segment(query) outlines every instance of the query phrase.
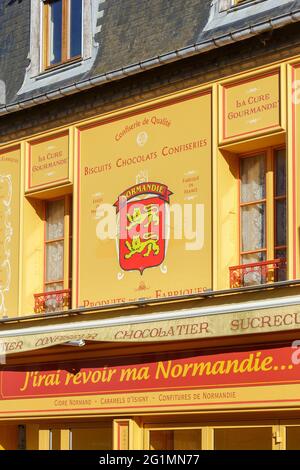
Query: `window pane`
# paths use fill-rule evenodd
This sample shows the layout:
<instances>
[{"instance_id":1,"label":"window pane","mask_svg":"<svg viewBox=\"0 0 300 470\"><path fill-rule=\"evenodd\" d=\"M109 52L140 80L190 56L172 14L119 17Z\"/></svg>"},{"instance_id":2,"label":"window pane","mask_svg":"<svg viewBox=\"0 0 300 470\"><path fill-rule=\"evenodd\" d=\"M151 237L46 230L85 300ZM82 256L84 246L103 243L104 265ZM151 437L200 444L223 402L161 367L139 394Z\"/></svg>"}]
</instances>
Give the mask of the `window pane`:
<instances>
[{"instance_id":1,"label":"window pane","mask_svg":"<svg viewBox=\"0 0 300 470\"><path fill-rule=\"evenodd\" d=\"M286 245L286 201L285 199L283 200L277 200L275 201L276 219L276 234L275 245L277 246L281 246Z\"/></svg>"},{"instance_id":2,"label":"window pane","mask_svg":"<svg viewBox=\"0 0 300 470\"><path fill-rule=\"evenodd\" d=\"M242 285L247 286L258 285L266 283L267 279L267 274L264 268L260 266L255 266L257 267L248 268L242 271ZM254 253L241 256L241 264L247 264L258 263L266 260L266 252L260 252L258 253Z\"/></svg>"},{"instance_id":3,"label":"window pane","mask_svg":"<svg viewBox=\"0 0 300 470\"><path fill-rule=\"evenodd\" d=\"M241 203L248 202L264 199L265 197L265 159L263 155L251 157L241 159L240 167L241 171Z\"/></svg>"},{"instance_id":4,"label":"window pane","mask_svg":"<svg viewBox=\"0 0 300 470\"><path fill-rule=\"evenodd\" d=\"M282 281L286 280L286 263L282 263L278 268L277 271L277 281ZM275 250L275 258L278 259L286 260L286 249L279 249Z\"/></svg>"},{"instance_id":5,"label":"window pane","mask_svg":"<svg viewBox=\"0 0 300 470\"><path fill-rule=\"evenodd\" d=\"M250 251L254 251L265 247L265 204L260 204L256 205L253 205L241 207L241 220L242 224L241 229L241 248L242 252Z\"/></svg>"},{"instance_id":6,"label":"window pane","mask_svg":"<svg viewBox=\"0 0 300 470\"><path fill-rule=\"evenodd\" d=\"M56 294L52 294L46 296L45 303L45 312L48 313L57 311L61 311L66 307L65 298L63 295ZM46 285L45 290L47 292L60 291L64 289L63 284L63 283L52 283ZM52 437L56 440L52 441L54 446L54 442L57 442L57 436L54 432L54 434ZM55 450L55 447L53 447L53 450Z\"/></svg>"},{"instance_id":7,"label":"window pane","mask_svg":"<svg viewBox=\"0 0 300 470\"><path fill-rule=\"evenodd\" d=\"M279 249L275 250L275 253L276 259L286 259L286 249Z\"/></svg>"},{"instance_id":8,"label":"window pane","mask_svg":"<svg viewBox=\"0 0 300 470\"><path fill-rule=\"evenodd\" d=\"M64 276L64 242L63 241L59 242L55 242L47 244L46 249L46 282L56 281L58 280L62 280Z\"/></svg>"},{"instance_id":9,"label":"window pane","mask_svg":"<svg viewBox=\"0 0 300 470\"><path fill-rule=\"evenodd\" d=\"M70 58L78 56L81 56L82 52L82 0L70 0Z\"/></svg>"},{"instance_id":10,"label":"window pane","mask_svg":"<svg viewBox=\"0 0 300 470\"><path fill-rule=\"evenodd\" d=\"M62 0L54 0L49 4L50 12L50 63L52 65L60 63L62 60Z\"/></svg>"},{"instance_id":11,"label":"window pane","mask_svg":"<svg viewBox=\"0 0 300 470\"><path fill-rule=\"evenodd\" d=\"M286 450L300 450L300 427L298 426L292 426L286 428Z\"/></svg>"},{"instance_id":12,"label":"window pane","mask_svg":"<svg viewBox=\"0 0 300 470\"><path fill-rule=\"evenodd\" d=\"M214 449L217 450L272 450L272 428L260 428L247 428L215 429L214 434Z\"/></svg>"},{"instance_id":13,"label":"window pane","mask_svg":"<svg viewBox=\"0 0 300 470\"><path fill-rule=\"evenodd\" d=\"M286 159L285 150L280 150L276 152L275 157L275 173L276 171L275 178L275 195L278 196L285 195L286 193Z\"/></svg>"},{"instance_id":14,"label":"window pane","mask_svg":"<svg viewBox=\"0 0 300 470\"><path fill-rule=\"evenodd\" d=\"M51 201L47 203L46 208L46 239L47 241L65 237L64 236L64 200L57 200L55 201Z\"/></svg>"},{"instance_id":15,"label":"window pane","mask_svg":"<svg viewBox=\"0 0 300 470\"><path fill-rule=\"evenodd\" d=\"M56 282L52 283L51 281L51 283L46 285L45 290L45 292L49 292L56 291L64 290L64 287L62 282Z\"/></svg>"},{"instance_id":16,"label":"window pane","mask_svg":"<svg viewBox=\"0 0 300 470\"><path fill-rule=\"evenodd\" d=\"M150 450L201 450L201 429L191 429L189 430L156 430L150 431Z\"/></svg>"},{"instance_id":17,"label":"window pane","mask_svg":"<svg viewBox=\"0 0 300 470\"><path fill-rule=\"evenodd\" d=\"M264 252L256 252L258 253L253 253L244 255L243 254L241 258L242 264L247 264L258 263L266 260L266 253Z\"/></svg>"},{"instance_id":18,"label":"window pane","mask_svg":"<svg viewBox=\"0 0 300 470\"><path fill-rule=\"evenodd\" d=\"M71 430L71 450L112 450L112 426L106 426L108 427L90 428L91 429L85 428L77 428Z\"/></svg>"}]
</instances>

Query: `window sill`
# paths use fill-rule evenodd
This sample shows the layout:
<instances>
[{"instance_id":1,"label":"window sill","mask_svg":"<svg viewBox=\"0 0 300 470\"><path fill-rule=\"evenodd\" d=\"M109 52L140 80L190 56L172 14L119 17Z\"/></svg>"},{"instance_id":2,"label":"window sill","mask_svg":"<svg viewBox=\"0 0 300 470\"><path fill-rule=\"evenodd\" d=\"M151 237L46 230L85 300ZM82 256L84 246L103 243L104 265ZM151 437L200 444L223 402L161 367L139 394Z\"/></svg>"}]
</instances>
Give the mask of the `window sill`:
<instances>
[{"instance_id":1,"label":"window sill","mask_svg":"<svg viewBox=\"0 0 300 470\"><path fill-rule=\"evenodd\" d=\"M76 68L81 66L84 62L84 60L81 56L80 58L57 65L48 67L44 70L40 72L41 73L34 78L37 80L41 80L45 78L65 72L70 70L71 71Z\"/></svg>"},{"instance_id":2,"label":"window sill","mask_svg":"<svg viewBox=\"0 0 300 470\"><path fill-rule=\"evenodd\" d=\"M95 58L94 56L88 56L71 62L67 62L58 66L47 68L49 69L38 71L31 75L29 71L18 94L19 95L37 90L41 88L48 87L52 90L56 90L58 82L69 81L75 82L78 76L85 74L90 71L94 62Z\"/></svg>"},{"instance_id":3,"label":"window sill","mask_svg":"<svg viewBox=\"0 0 300 470\"><path fill-rule=\"evenodd\" d=\"M82 61L83 60L81 55L79 55L77 56L62 62L55 64L50 65L46 67L45 66L44 72L47 72L53 70L64 68L69 65L71 65Z\"/></svg>"}]
</instances>

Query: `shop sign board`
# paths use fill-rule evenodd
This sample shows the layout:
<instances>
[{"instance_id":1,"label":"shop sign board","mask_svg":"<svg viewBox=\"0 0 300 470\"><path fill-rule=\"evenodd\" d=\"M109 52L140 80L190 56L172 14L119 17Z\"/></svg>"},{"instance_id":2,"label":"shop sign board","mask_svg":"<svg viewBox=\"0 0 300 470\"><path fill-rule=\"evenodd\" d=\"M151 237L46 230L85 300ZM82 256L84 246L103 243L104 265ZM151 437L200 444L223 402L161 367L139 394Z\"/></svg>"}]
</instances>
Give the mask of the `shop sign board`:
<instances>
[{"instance_id":1,"label":"shop sign board","mask_svg":"<svg viewBox=\"0 0 300 470\"><path fill-rule=\"evenodd\" d=\"M40 138L33 140L28 143L28 156L27 171L28 175L27 182L27 191L36 191L54 186L58 186L70 182L69 141L69 131L64 131L64 132L57 134Z\"/></svg>"},{"instance_id":2,"label":"shop sign board","mask_svg":"<svg viewBox=\"0 0 300 470\"><path fill-rule=\"evenodd\" d=\"M278 69L272 71L223 84L221 87L222 93L222 121L221 126L222 130L221 141L225 142L230 140L250 137L259 133L269 132L277 129L280 130L281 123L280 102L280 70Z\"/></svg>"},{"instance_id":3,"label":"shop sign board","mask_svg":"<svg viewBox=\"0 0 300 470\"><path fill-rule=\"evenodd\" d=\"M62 362L56 365L8 367L0 372L0 415L35 413L61 413L97 411L102 413L131 412L138 410L151 411L164 409L171 410L188 410L219 407L272 406L276 403L294 405L300 402L300 348L287 347L253 350L162 359L151 362L144 360L138 362L122 358L111 363L107 358L94 360L88 363L80 362Z\"/></svg>"}]
</instances>

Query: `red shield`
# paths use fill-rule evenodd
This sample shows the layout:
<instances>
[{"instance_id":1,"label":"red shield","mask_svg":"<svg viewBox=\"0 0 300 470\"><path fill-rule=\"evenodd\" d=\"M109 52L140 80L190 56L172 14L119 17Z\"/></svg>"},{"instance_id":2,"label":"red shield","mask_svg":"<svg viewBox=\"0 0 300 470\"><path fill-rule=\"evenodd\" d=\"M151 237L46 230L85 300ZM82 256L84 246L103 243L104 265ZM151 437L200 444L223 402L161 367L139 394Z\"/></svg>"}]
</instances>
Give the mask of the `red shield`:
<instances>
[{"instance_id":1,"label":"red shield","mask_svg":"<svg viewBox=\"0 0 300 470\"><path fill-rule=\"evenodd\" d=\"M158 266L163 262L165 255L165 201L158 197L151 197L129 202L120 208L120 226L119 249L119 262L121 267L124 271L139 270L141 275L145 269Z\"/></svg>"}]
</instances>

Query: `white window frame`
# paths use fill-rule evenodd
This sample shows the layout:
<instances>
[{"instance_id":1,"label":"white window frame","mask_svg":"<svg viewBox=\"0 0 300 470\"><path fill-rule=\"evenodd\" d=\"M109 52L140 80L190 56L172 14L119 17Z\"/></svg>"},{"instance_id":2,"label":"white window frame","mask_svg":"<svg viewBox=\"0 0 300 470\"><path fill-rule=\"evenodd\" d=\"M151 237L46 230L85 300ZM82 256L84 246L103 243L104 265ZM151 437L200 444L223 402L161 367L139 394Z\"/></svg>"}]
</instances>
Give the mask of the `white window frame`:
<instances>
[{"instance_id":1,"label":"white window frame","mask_svg":"<svg viewBox=\"0 0 300 470\"><path fill-rule=\"evenodd\" d=\"M41 41L40 66L40 70L46 70L50 68L59 67L63 66L66 62L61 62L60 64L52 65L52 67L49 63L49 57L47 58L46 63L43 63L45 55L45 49L49 51L50 42L49 38L46 40L48 44L45 44L45 39L44 28L47 27L44 23L45 17L44 11L45 3L47 3L47 0L42 0L41 5L41 11L40 15L41 21L41 25L40 29L41 37L40 41ZM85 13L89 13L90 11L88 7L88 2L81 0L82 7L81 42L81 52L79 61L83 59L83 52L89 51L90 47L90 43L89 39L84 33L88 28L87 24L84 24L85 16L84 18ZM69 28L68 30L69 34L70 32Z\"/></svg>"},{"instance_id":2,"label":"white window frame","mask_svg":"<svg viewBox=\"0 0 300 470\"><path fill-rule=\"evenodd\" d=\"M54 68L44 69L43 56L44 52L43 35L43 14L44 0L31 0L30 44L30 50L28 58L30 62L26 70L24 81L18 93L20 95L34 90L39 88L53 84L53 78L55 75L55 82L59 81L66 80L74 76L85 73L91 69L95 61L97 54L99 45L95 40L95 36L99 31L98 19L103 17L103 11L99 13L99 9L100 5L104 4L104 0L83 0L82 58L74 63L63 63Z\"/></svg>"},{"instance_id":3,"label":"white window frame","mask_svg":"<svg viewBox=\"0 0 300 470\"><path fill-rule=\"evenodd\" d=\"M272 9L283 5L283 3L290 4L295 0L248 0L237 2L236 0L212 0L210 10L209 20L203 30L205 32L217 29L221 27L223 28L228 25L232 25L236 22L250 17L259 13L267 12ZM220 2L224 2L223 6ZM228 4L226 8L226 1Z\"/></svg>"}]
</instances>

